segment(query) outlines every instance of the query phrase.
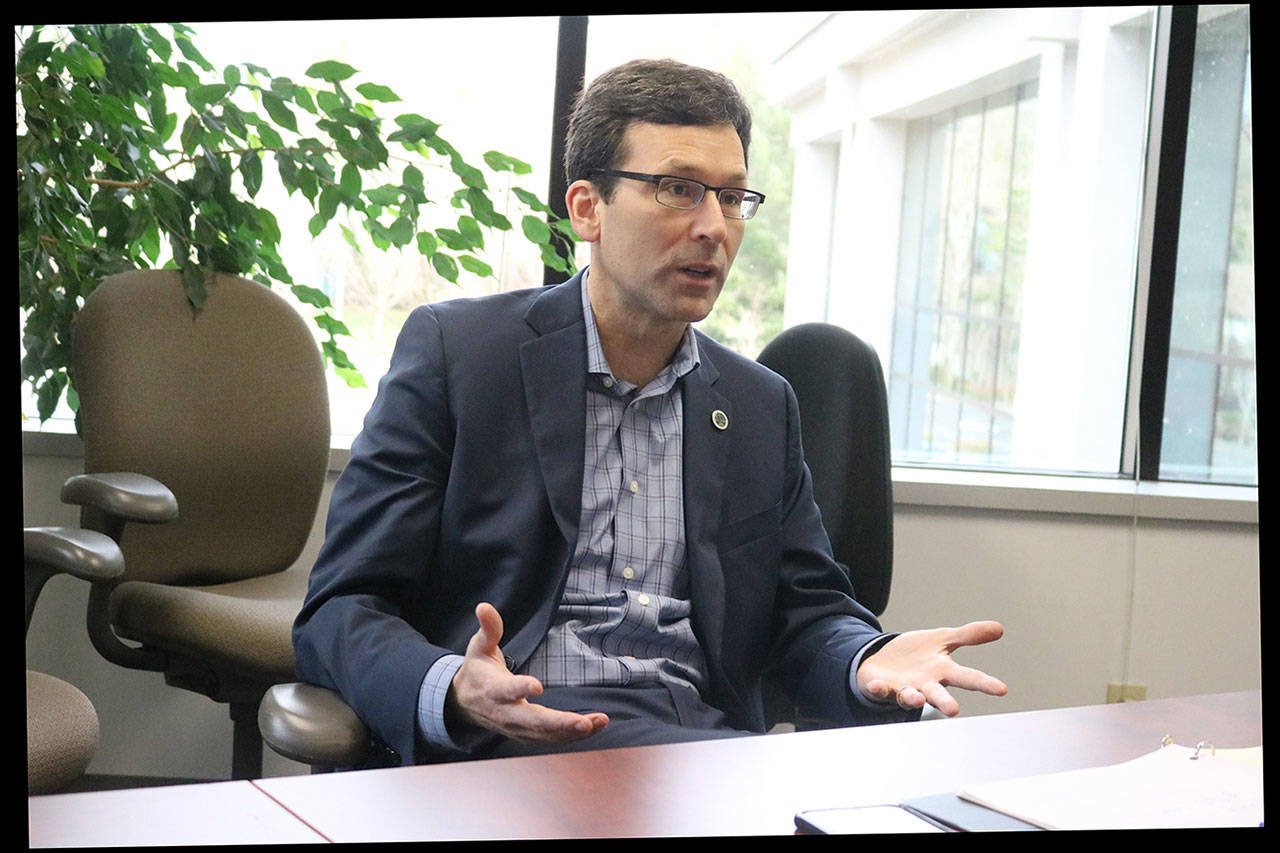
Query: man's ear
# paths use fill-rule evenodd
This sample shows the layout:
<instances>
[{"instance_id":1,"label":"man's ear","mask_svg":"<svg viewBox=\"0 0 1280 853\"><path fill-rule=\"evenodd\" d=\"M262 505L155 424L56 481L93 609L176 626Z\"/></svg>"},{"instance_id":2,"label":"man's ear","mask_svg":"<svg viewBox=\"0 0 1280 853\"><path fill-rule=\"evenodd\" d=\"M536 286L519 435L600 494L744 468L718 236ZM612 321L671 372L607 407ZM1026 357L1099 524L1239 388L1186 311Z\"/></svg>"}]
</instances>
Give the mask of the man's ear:
<instances>
[{"instance_id":1,"label":"man's ear","mask_svg":"<svg viewBox=\"0 0 1280 853\"><path fill-rule=\"evenodd\" d=\"M575 233L584 241L590 243L598 241L600 232L600 207L604 203L596 187L592 182L580 179L571 184L566 192L566 206L570 222Z\"/></svg>"}]
</instances>

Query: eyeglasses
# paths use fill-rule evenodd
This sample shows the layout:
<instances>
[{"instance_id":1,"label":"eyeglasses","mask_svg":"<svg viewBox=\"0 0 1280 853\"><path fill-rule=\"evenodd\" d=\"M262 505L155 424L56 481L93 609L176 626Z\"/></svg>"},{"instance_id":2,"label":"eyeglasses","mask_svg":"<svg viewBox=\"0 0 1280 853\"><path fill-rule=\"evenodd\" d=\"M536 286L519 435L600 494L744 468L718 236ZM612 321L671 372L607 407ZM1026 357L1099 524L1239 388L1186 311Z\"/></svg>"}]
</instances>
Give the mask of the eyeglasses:
<instances>
[{"instance_id":1,"label":"eyeglasses","mask_svg":"<svg viewBox=\"0 0 1280 853\"><path fill-rule=\"evenodd\" d=\"M667 175L656 175L608 169L595 169L592 174L624 178L648 182L655 184L655 200L662 205L679 209L694 209L703 201L707 191L714 191L725 217L744 220L752 218L765 199L764 195L755 191L733 187L715 187L693 179Z\"/></svg>"}]
</instances>

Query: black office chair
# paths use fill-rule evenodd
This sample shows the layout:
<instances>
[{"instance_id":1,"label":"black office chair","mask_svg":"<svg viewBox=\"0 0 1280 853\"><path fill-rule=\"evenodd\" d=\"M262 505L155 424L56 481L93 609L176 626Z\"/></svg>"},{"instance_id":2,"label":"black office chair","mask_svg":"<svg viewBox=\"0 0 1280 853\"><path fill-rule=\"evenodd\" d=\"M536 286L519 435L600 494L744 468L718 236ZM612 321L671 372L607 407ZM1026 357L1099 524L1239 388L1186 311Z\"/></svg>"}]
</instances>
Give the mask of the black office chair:
<instances>
[{"instance_id":1,"label":"black office chair","mask_svg":"<svg viewBox=\"0 0 1280 853\"><path fill-rule=\"evenodd\" d=\"M78 688L63 680L44 673L26 670L27 763L29 795L56 793L63 790L82 776L96 751L99 735L99 720L93 704ZM65 573L87 581L110 581L124 571L123 557L116 543L103 534L82 529L61 527L24 528L23 548L26 624L29 629L37 599L47 580L56 574Z\"/></svg>"},{"instance_id":2,"label":"black office chair","mask_svg":"<svg viewBox=\"0 0 1280 853\"><path fill-rule=\"evenodd\" d=\"M891 585L893 548L893 508L887 392L880 361L874 349L846 329L825 323L805 323L785 330L765 347L756 360L788 379L795 392L800 412L805 458L812 476L815 497L837 561L847 570L857 600L879 617L886 609ZM795 722L797 728L820 728L825 722L798 717L779 693L766 686L766 716L773 722Z\"/></svg>"}]
</instances>

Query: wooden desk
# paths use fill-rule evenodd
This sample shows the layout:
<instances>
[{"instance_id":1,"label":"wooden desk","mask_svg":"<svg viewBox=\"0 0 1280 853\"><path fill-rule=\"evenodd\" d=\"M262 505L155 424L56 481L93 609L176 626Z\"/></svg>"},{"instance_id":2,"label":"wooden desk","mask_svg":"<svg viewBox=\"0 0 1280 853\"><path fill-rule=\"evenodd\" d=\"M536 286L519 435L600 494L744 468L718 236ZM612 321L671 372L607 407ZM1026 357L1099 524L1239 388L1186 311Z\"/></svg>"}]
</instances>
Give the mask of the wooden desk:
<instances>
[{"instance_id":1,"label":"wooden desk","mask_svg":"<svg viewBox=\"0 0 1280 853\"><path fill-rule=\"evenodd\" d=\"M979 782L1125 761L1156 748L1165 734L1184 744L1209 739L1221 748L1262 744L1261 691L1254 692L928 721L915 723L580 753L262 780L257 785L328 839L341 842L623 836L665 836L793 834L793 813L803 809L886 802L950 791Z\"/></svg>"},{"instance_id":2,"label":"wooden desk","mask_svg":"<svg viewBox=\"0 0 1280 853\"><path fill-rule=\"evenodd\" d=\"M1166 733L1182 744L1211 739L1219 748L1261 745L1261 691L1238 693L693 743L358 772L29 798L30 846L68 846L340 842L644 836L792 835L794 813L802 809L881 803L946 792L982 782L1125 761L1155 749Z\"/></svg>"}]
</instances>

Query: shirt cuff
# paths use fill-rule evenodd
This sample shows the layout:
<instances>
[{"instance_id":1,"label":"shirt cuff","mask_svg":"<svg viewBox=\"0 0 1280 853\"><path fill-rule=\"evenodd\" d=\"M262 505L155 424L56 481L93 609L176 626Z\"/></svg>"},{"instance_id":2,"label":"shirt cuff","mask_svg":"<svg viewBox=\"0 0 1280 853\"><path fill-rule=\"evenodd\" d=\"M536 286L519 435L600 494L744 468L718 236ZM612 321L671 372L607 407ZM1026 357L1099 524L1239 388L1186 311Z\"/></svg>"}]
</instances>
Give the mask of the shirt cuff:
<instances>
[{"instance_id":1,"label":"shirt cuff","mask_svg":"<svg viewBox=\"0 0 1280 853\"><path fill-rule=\"evenodd\" d=\"M453 678L465 658L460 655L445 655L437 660L427 672L419 691L417 710L419 733L427 745L452 751L464 751L453 740L446 729L444 716L446 698Z\"/></svg>"}]
</instances>

